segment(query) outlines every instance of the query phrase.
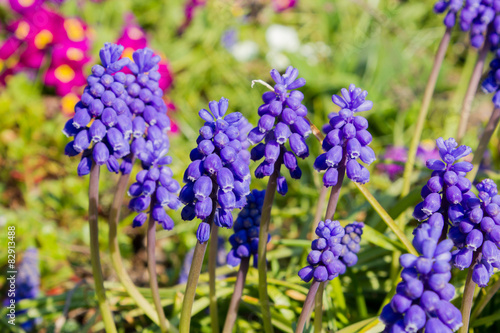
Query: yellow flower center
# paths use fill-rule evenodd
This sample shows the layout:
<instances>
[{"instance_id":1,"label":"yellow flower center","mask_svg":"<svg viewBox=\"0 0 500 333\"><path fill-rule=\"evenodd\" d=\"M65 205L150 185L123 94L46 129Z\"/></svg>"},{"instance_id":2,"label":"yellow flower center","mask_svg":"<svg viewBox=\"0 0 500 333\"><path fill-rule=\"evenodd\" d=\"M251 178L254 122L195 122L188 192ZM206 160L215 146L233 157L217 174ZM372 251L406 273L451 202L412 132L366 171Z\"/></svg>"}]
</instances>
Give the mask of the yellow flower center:
<instances>
[{"instance_id":1,"label":"yellow flower center","mask_svg":"<svg viewBox=\"0 0 500 333\"><path fill-rule=\"evenodd\" d=\"M67 33L69 39L76 42L77 41L81 41L84 39L85 35L84 30L81 24L78 20L74 19L66 19L64 22L64 27Z\"/></svg>"},{"instance_id":2,"label":"yellow flower center","mask_svg":"<svg viewBox=\"0 0 500 333\"><path fill-rule=\"evenodd\" d=\"M36 0L19 0L18 2L21 6L26 7L28 7L32 5L35 1Z\"/></svg>"},{"instance_id":3,"label":"yellow flower center","mask_svg":"<svg viewBox=\"0 0 500 333\"><path fill-rule=\"evenodd\" d=\"M75 48L68 48L67 53L68 60L69 59L73 61L79 61L83 59L84 57L84 56L83 52L79 49Z\"/></svg>"},{"instance_id":4,"label":"yellow flower center","mask_svg":"<svg viewBox=\"0 0 500 333\"><path fill-rule=\"evenodd\" d=\"M64 96L61 100L61 105L62 109L65 114L70 115L74 113L74 108L77 103L78 103L79 99L77 95L73 93L68 93L68 94Z\"/></svg>"},{"instance_id":5,"label":"yellow flower center","mask_svg":"<svg viewBox=\"0 0 500 333\"><path fill-rule=\"evenodd\" d=\"M44 49L47 45L53 41L53 36L51 32L47 30L43 30L35 36L34 45L39 49Z\"/></svg>"},{"instance_id":6,"label":"yellow flower center","mask_svg":"<svg viewBox=\"0 0 500 333\"><path fill-rule=\"evenodd\" d=\"M55 73L55 77L60 81L63 83L67 83L74 79L75 75L75 73L71 67L65 64L62 65L56 68Z\"/></svg>"},{"instance_id":7,"label":"yellow flower center","mask_svg":"<svg viewBox=\"0 0 500 333\"><path fill-rule=\"evenodd\" d=\"M30 30L30 27L28 23L24 21L23 21L21 22L20 22L15 32L15 36L19 39L25 39L28 34Z\"/></svg>"},{"instance_id":8,"label":"yellow flower center","mask_svg":"<svg viewBox=\"0 0 500 333\"><path fill-rule=\"evenodd\" d=\"M129 58L130 60L134 59L132 57L134 50L134 49L129 47L127 48L123 51L122 56L124 58Z\"/></svg>"}]
</instances>

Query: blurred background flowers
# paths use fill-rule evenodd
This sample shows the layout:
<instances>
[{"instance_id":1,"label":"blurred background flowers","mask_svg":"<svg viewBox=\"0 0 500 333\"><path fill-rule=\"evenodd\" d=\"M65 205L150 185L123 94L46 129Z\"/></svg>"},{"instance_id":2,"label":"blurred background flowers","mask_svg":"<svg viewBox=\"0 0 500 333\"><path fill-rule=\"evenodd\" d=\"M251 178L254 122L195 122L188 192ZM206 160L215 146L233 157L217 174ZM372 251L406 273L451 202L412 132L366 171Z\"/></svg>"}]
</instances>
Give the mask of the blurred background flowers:
<instances>
[{"instance_id":1,"label":"blurred background flowers","mask_svg":"<svg viewBox=\"0 0 500 333\"><path fill-rule=\"evenodd\" d=\"M187 155L203 122L196 114L210 101L224 96L230 100L230 112L241 112L255 127L259 118L257 111L267 87L258 84L251 88L251 80L262 79L270 83L269 70L273 67L282 72L292 64L308 82L302 89L309 119L320 128L328 122L328 114L340 110L331 103L331 96L352 82L367 91L375 107L362 115L369 120L377 160L369 168L371 176L370 190L394 218L405 210L398 198L402 185L402 170L433 56L444 30L441 17L433 14L433 0L318 0L300 1L278 0L174 0L170 1L110 0L0 0L0 226L16 225L18 260L31 255L30 246L38 249L40 276L38 298L19 303L27 312L19 315L19 320L38 325L36 331L82 332L92 327L99 331L90 284L91 271L88 259L87 183L75 174L78 162L61 154L67 141L60 130L71 116L86 84L85 79L105 42L115 42L124 46L123 57L130 57L135 49L149 47L162 57L159 70L164 78L160 83L175 135L171 137L172 172L179 183L189 162ZM327 285L325 303L328 328L334 330L376 315L399 272L398 263L392 264L392 255L402 248L369 205L349 181L340 199L337 213L343 226L355 220L365 222L357 265ZM323 175L315 173L312 158L301 161L302 179L289 183L287 197L277 197L273 213L272 240L269 245L269 288L273 315L280 331L288 332L298 317L307 289L296 273L307 261L312 225ZM427 179L423 161L436 155L434 138L454 136L458 125L460 107L476 57L468 48L470 37L456 30L452 36L452 42L438 81L417 162L416 185L404 203L409 208L421 201L420 189ZM183 261L196 242L195 233L196 223L182 221L179 213L170 213L176 228L158 232L157 257L160 289L169 317L175 319L179 312L182 289L176 284L183 269ZM152 324L140 313L119 286L106 253L107 226L103 222L100 226L103 254L103 268L119 323L127 332L144 331ZM132 228L133 215L124 204L119 235L120 247L134 282L139 286L147 286L146 254L143 230ZM242 332L261 331L257 300L257 272L250 269L237 327ZM461 143L475 147L491 109L491 97L479 93L474 103L467 133ZM495 134L487 152L489 162L479 171L495 181L499 181L499 139ZM117 177L107 174L101 181L101 220L107 218ZM193 332L208 331L208 303L200 302L194 313ZM218 287L221 319L231 296L233 281L221 277ZM500 329L496 322L473 318L472 325L483 331ZM312 135L306 140L312 156L322 154L321 146ZM483 317L491 315L500 302L498 295L482 313ZM409 223L406 232L409 237L416 222L408 211L403 216ZM252 179L251 189L264 190L267 181ZM459 288L466 275L458 272L450 282ZM217 271L220 276L231 275L236 271L226 265ZM0 267L6 268L6 246L0 249ZM208 287L199 287L198 300L207 299ZM227 240L232 230L220 230L221 236ZM227 241L224 247L228 253L232 247ZM252 175L258 165L251 162Z\"/></svg>"}]
</instances>

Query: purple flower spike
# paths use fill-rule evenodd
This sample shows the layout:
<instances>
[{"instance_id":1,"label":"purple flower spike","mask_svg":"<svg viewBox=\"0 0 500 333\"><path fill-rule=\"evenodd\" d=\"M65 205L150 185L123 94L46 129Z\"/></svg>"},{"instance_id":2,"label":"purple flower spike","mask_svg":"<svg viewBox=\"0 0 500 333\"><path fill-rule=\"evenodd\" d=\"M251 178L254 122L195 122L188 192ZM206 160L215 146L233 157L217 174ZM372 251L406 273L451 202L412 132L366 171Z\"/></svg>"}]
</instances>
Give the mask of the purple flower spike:
<instances>
[{"instance_id":1,"label":"purple flower spike","mask_svg":"<svg viewBox=\"0 0 500 333\"><path fill-rule=\"evenodd\" d=\"M315 231L319 238L313 241L311 245L311 251L307 257L309 265L301 269L298 274L303 281L308 282L314 277L315 281L322 282L328 280L332 280L339 275L345 273L346 267L350 267L356 264L357 260L357 254L360 248L359 245L363 231L364 224L360 222L355 222L350 224L343 228L338 221L325 220L325 222L320 221Z\"/></svg>"},{"instance_id":2,"label":"purple flower spike","mask_svg":"<svg viewBox=\"0 0 500 333\"><path fill-rule=\"evenodd\" d=\"M296 89L305 85L305 79L297 79L298 71L290 65L282 76L275 68L271 72L271 76L275 82L274 91L266 91L262 97L264 104L260 106L258 112L261 117L256 128L251 130L248 139L250 143L257 144L251 151L250 156L252 160L257 161L264 158L255 172L257 178L271 175L274 170L274 165L279 162L284 164L293 179L300 179L302 173L296 162L295 156L302 158L309 156L309 148L304 140L312 133L309 123L306 119L308 109L301 103L304 97L302 93ZM280 194L286 193L285 187L281 186L277 189ZM282 177L281 185L286 184ZM285 146L289 141L289 149Z\"/></svg>"},{"instance_id":3,"label":"purple flower spike","mask_svg":"<svg viewBox=\"0 0 500 333\"><path fill-rule=\"evenodd\" d=\"M452 262L454 266L462 270L467 268L473 269L473 273L472 277L473 281L481 287L485 287L488 283L493 272L492 267L498 267L500 264L500 247L499 229L500 217L498 211L498 203L500 203L500 195L498 194L497 185L490 179L485 179L477 184L476 187L479 192L477 198L473 193L462 203L463 213L460 219L456 221L450 231L450 238L452 238L457 248L453 253L453 258ZM474 255L478 258L473 262Z\"/></svg>"},{"instance_id":4,"label":"purple flower spike","mask_svg":"<svg viewBox=\"0 0 500 333\"><path fill-rule=\"evenodd\" d=\"M248 121L239 113L227 113L228 107L228 99L222 98L218 101L209 102L209 110L204 109L200 110L199 115L205 122L199 131L198 146L190 155L192 162L185 171L184 178L185 184L180 193L180 201L186 205L181 215L184 220L191 220L195 217L205 220L213 214L216 225L228 228L233 226L232 209L241 208L245 205L245 196L249 193L250 177L248 152L244 149L248 148L247 140L250 129ZM218 205L222 207L214 211Z\"/></svg>"},{"instance_id":5,"label":"purple flower spike","mask_svg":"<svg viewBox=\"0 0 500 333\"><path fill-rule=\"evenodd\" d=\"M229 237L229 241L232 247L231 251L227 254L227 263L233 267L238 265L243 257L249 257L254 256L254 266L256 267L257 261L259 230L262 206L265 195L265 191L252 190L246 197L246 205L240 212L234 224L234 234ZM216 218L216 224L218 219L221 220L221 216L225 215L222 210L218 209L219 219ZM270 235L268 236L268 243L270 239Z\"/></svg>"},{"instance_id":6,"label":"purple flower spike","mask_svg":"<svg viewBox=\"0 0 500 333\"><path fill-rule=\"evenodd\" d=\"M448 239L439 242L443 227L443 223L438 223L439 219L435 216L430 222L419 225L414 232L413 244L421 255L417 257L411 254L403 254L400 258L400 263L404 268L401 275L402 279L396 289L396 293L389 304L384 307L380 317L386 326L384 332L418 332L424 328L426 332L453 332L462 326L462 317L460 311L449 301L453 298L455 289L449 282L451 278L450 251L454 244Z\"/></svg>"},{"instance_id":7,"label":"purple flower spike","mask_svg":"<svg viewBox=\"0 0 500 333\"><path fill-rule=\"evenodd\" d=\"M364 117L360 116L354 116L356 112L368 111L372 109L373 103L366 99L368 93L357 87L351 84L348 89L343 88L340 95L332 95L332 102L341 108L338 114L332 112L329 116L330 122L323 127L326 137L323 143L323 148L325 153L318 156L315 162L315 167L317 171L321 171L326 170L323 180L326 187L334 186L343 175L339 175L338 170L345 167L345 171L348 178L356 182L364 184L369 181L370 172L356 160L359 159L364 163L369 164L376 160L374 151L368 146L371 142L372 138L371 134L367 131L368 123Z\"/></svg>"}]
</instances>

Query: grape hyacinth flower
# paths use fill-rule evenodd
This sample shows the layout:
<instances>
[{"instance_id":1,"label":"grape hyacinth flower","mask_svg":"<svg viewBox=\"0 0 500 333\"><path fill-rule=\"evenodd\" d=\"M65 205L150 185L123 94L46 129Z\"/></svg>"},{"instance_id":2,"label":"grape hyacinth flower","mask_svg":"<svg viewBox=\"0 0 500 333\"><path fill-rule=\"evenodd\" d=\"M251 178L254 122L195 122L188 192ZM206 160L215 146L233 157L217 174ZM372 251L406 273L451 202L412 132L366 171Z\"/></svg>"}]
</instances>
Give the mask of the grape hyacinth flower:
<instances>
[{"instance_id":1,"label":"grape hyacinth flower","mask_svg":"<svg viewBox=\"0 0 500 333\"><path fill-rule=\"evenodd\" d=\"M349 224L344 228L336 221L326 220L325 222L321 221L316 229L316 234L319 238L313 241L311 246L311 250L307 258L309 265L301 269L298 274L304 282L308 282L313 279L318 282L323 282L328 280L332 280L337 276L345 273L346 267L350 267L356 264L357 260L356 252L359 252L359 243L361 239L363 224L362 222L356 222Z\"/></svg>"},{"instance_id":2,"label":"grape hyacinth flower","mask_svg":"<svg viewBox=\"0 0 500 333\"><path fill-rule=\"evenodd\" d=\"M127 134L122 125L130 123L130 114L125 100L125 74L116 73L129 63L128 59L119 59L123 50L121 46L114 44L107 43L100 51L102 65L95 65L92 69L92 73L87 79L88 85L85 89L80 101L75 107L75 116L67 122L62 132L69 137L73 137L73 141L69 142L65 148L65 154L69 156L75 156L82 153L82 157L77 169L78 175L83 176L89 174L92 164L95 163L100 166L105 164L110 172L118 172L119 168L118 160L129 154L130 148L127 138Z\"/></svg>"},{"instance_id":3,"label":"grape hyacinth flower","mask_svg":"<svg viewBox=\"0 0 500 333\"><path fill-rule=\"evenodd\" d=\"M253 254L254 258L254 267L257 267L257 261L258 241L262 208L265 195L265 191L252 190L252 192L247 195L247 204L240 212L234 224L234 234L230 236L229 241L232 247L227 256L227 264L234 267L240 264L242 258L250 258ZM268 236L268 243L270 239L270 235Z\"/></svg>"},{"instance_id":4,"label":"grape hyacinth flower","mask_svg":"<svg viewBox=\"0 0 500 333\"><path fill-rule=\"evenodd\" d=\"M372 137L368 130L368 121L362 116L353 115L358 112L367 111L372 109L373 105L372 101L366 100L367 92L351 84L348 89L343 88L341 91L341 96L333 95L332 100L334 104L338 105L341 109L338 114L332 112L329 116L329 124L325 125L323 129L326 135L323 144L324 153L318 156L315 161L314 166L317 171L326 171L323 177L324 186L328 187L337 185L339 179L343 179L343 174L345 169L347 177L353 181L363 184L369 181L370 175L369 171L357 161L358 157L363 162L369 165L376 160L375 154L372 149L368 146L372 141Z\"/></svg>"},{"instance_id":5,"label":"grape hyacinth flower","mask_svg":"<svg viewBox=\"0 0 500 333\"><path fill-rule=\"evenodd\" d=\"M315 302L319 287L328 281L332 280L338 276L345 273L347 267L351 267L357 263L357 254L364 224L360 222L355 222L347 225L344 229L339 222L326 219L323 223L321 220L315 230L316 235L320 238L314 240L311 245L311 250L308 255L307 260L309 264L300 270L298 274L303 281L308 282L313 278L313 282L310 287L297 323L297 327L295 332L303 332L306 321L309 320L309 315ZM322 298L323 287L321 287L319 294ZM321 317L321 313L316 313L317 316Z\"/></svg>"},{"instance_id":6,"label":"grape hyacinth flower","mask_svg":"<svg viewBox=\"0 0 500 333\"><path fill-rule=\"evenodd\" d=\"M453 265L462 270L469 267L473 269L472 276L472 280L480 287L486 287L495 268L500 268L500 251L498 247L500 243L500 195L498 194L497 185L490 179L486 179L475 185L479 192L478 196L470 197L465 201L463 215L454 221L454 225L450 230L450 237L454 242L457 250L453 252Z\"/></svg>"},{"instance_id":7,"label":"grape hyacinth flower","mask_svg":"<svg viewBox=\"0 0 500 333\"><path fill-rule=\"evenodd\" d=\"M209 239L210 225L206 221L210 215L216 214L215 223L219 226L231 228L233 224L232 210L236 208L243 208L246 202L246 195L250 193L250 173L248 165L242 158L240 153L243 148L240 139L239 124L243 117L239 111L225 115L228 108L228 100L222 97L219 102L213 101L209 103L210 112L205 109L200 110L199 115L206 122L200 130L197 142L199 146L191 151L190 156L192 161L186 170L184 176L185 185L180 192L180 201L186 205L183 209L181 215L184 220L192 220L196 217L202 220L197 232L197 239L203 243Z\"/></svg>"},{"instance_id":8,"label":"grape hyacinth flower","mask_svg":"<svg viewBox=\"0 0 500 333\"><path fill-rule=\"evenodd\" d=\"M264 159L255 171L255 177L260 178L272 175L276 168L280 169L282 163L288 169L292 178L301 179L302 172L297 163L297 157L304 158L309 157L309 149L305 140L312 132L307 117L307 109L302 103L304 95L296 89L305 85L305 81L302 77L298 79L298 69L289 66L284 75L280 75L274 68L271 72L271 76L275 82L274 91L265 92L262 96L264 104L260 106L258 112L260 119L257 126L251 130L248 136L248 140L255 145L251 151L251 160L258 161ZM288 188L285 177L279 174L277 190L281 195L286 195ZM290 150L284 146L288 141Z\"/></svg>"},{"instance_id":9,"label":"grape hyacinth flower","mask_svg":"<svg viewBox=\"0 0 500 333\"><path fill-rule=\"evenodd\" d=\"M442 225L432 225L425 222L415 229L413 244L421 255L417 257L409 252L400 256L400 263L403 268L401 275L403 281L397 285L396 292L391 301L383 308L380 318L386 325L384 332L418 332L425 328L425 332L432 333L438 333L453 332L462 326L462 316L460 312L450 301L455 296L455 287L449 283L451 276L450 252L454 243L448 239L438 242L442 232Z\"/></svg>"},{"instance_id":10,"label":"grape hyacinth flower","mask_svg":"<svg viewBox=\"0 0 500 333\"><path fill-rule=\"evenodd\" d=\"M500 49L495 52L495 57L490 63L490 70L487 77L482 83L481 88L486 93L494 93L492 99L493 104L496 108L500 108L500 78L497 73L500 68Z\"/></svg>"},{"instance_id":11,"label":"grape hyacinth flower","mask_svg":"<svg viewBox=\"0 0 500 333\"><path fill-rule=\"evenodd\" d=\"M462 8L464 4L464 0L440 0L436 2L434 8L434 12L438 14L443 14L446 10L447 12L444 19L444 24L447 28L451 28L455 25L458 13Z\"/></svg>"},{"instance_id":12,"label":"grape hyacinth flower","mask_svg":"<svg viewBox=\"0 0 500 333\"><path fill-rule=\"evenodd\" d=\"M442 160L436 159L431 159L427 160L426 165L432 172L431 177L422 189L421 194L423 201L415 206L413 217L421 222L436 223L444 225L443 236L448 232L448 219L453 223L461 218L463 214L463 204L469 198L475 196L471 191L471 182L465 177L467 173L472 170L472 164L466 161L456 162L460 159L470 154L471 150L470 147L464 145L457 147L456 139L450 138L447 140L440 138L435 141Z\"/></svg>"}]
</instances>

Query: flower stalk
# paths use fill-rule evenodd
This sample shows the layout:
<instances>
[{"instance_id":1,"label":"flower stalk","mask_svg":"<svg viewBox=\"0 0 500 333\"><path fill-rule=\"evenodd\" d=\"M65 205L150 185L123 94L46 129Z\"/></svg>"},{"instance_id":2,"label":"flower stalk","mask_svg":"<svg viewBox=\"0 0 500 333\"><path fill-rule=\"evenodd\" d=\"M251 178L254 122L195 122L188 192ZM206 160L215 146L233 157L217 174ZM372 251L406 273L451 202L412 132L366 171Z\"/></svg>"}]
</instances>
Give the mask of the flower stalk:
<instances>
[{"instance_id":1,"label":"flower stalk","mask_svg":"<svg viewBox=\"0 0 500 333\"><path fill-rule=\"evenodd\" d=\"M460 143L464 136L466 131L469 119L471 109L472 105L481 77L484 67L486 57L490 48L489 42L487 40L480 49L478 53L477 60L470 79L468 87L462 104L460 121L459 123L456 140Z\"/></svg>"},{"instance_id":2,"label":"flower stalk","mask_svg":"<svg viewBox=\"0 0 500 333\"><path fill-rule=\"evenodd\" d=\"M98 234L98 210L99 184L100 166L95 162L91 165L89 184L89 216L90 238L90 245L92 269L95 285L97 300L104 324L105 329L107 333L115 333L116 329L112 313L106 298L106 295L103 282L104 282L100 260L100 256Z\"/></svg>"},{"instance_id":3,"label":"flower stalk","mask_svg":"<svg viewBox=\"0 0 500 333\"><path fill-rule=\"evenodd\" d=\"M321 283L315 280L314 280L311 285L298 320L296 329L294 333L302 333L305 327L305 323L309 320L312 309L315 303L315 297Z\"/></svg>"},{"instance_id":4,"label":"flower stalk","mask_svg":"<svg viewBox=\"0 0 500 333\"><path fill-rule=\"evenodd\" d=\"M168 331L168 327L163 308L161 304L158 285L156 269L156 258L155 254L156 236L156 225L151 212L150 214L148 223L147 234L147 256L150 286L154 303L158 314L160 327L162 333ZM155 206L154 205L155 199L153 198L151 203L151 207Z\"/></svg>"},{"instance_id":5,"label":"flower stalk","mask_svg":"<svg viewBox=\"0 0 500 333\"><path fill-rule=\"evenodd\" d=\"M498 126L500 119L500 108L495 107L488 122L480 139L480 141L476 150L473 157L472 163L474 167L472 171L468 173L467 177L471 182L475 179L485 152L492 136Z\"/></svg>"},{"instance_id":6,"label":"flower stalk","mask_svg":"<svg viewBox=\"0 0 500 333\"><path fill-rule=\"evenodd\" d=\"M212 223L212 229L210 238L209 251L208 263L209 285L209 298L210 302L209 307L211 322L212 332L216 333L220 332L219 326L218 311L217 303L216 286L216 269L217 263L218 241L218 226Z\"/></svg>"},{"instance_id":7,"label":"flower stalk","mask_svg":"<svg viewBox=\"0 0 500 333\"><path fill-rule=\"evenodd\" d=\"M189 273L181 311L179 326L179 332L184 333L188 333L190 330L191 315L198 282L202 267L207 246L207 242L202 243L198 241L194 250L193 259ZM213 228L217 204L216 195L218 186L214 185L212 192L212 211L210 215L207 219L207 223Z\"/></svg>"},{"instance_id":8,"label":"flower stalk","mask_svg":"<svg viewBox=\"0 0 500 333\"><path fill-rule=\"evenodd\" d=\"M319 333L321 333L322 329L323 306L323 295L325 287L325 282L321 282L320 285L316 294L315 303L315 309L314 328L314 332Z\"/></svg>"},{"instance_id":9,"label":"flower stalk","mask_svg":"<svg viewBox=\"0 0 500 333\"><path fill-rule=\"evenodd\" d=\"M237 316L239 305L243 291L249 267L249 257L244 257L246 258L242 258L239 269L237 274L236 279L233 295L232 295L225 322L223 330L223 333L232 333L233 329Z\"/></svg>"},{"instance_id":10,"label":"flower stalk","mask_svg":"<svg viewBox=\"0 0 500 333\"><path fill-rule=\"evenodd\" d=\"M408 154L408 158L405 166L403 178L404 180L401 196L402 197L406 196L410 190L411 180L416 156L416 152L418 147L430 104L434 91L441 66L445 56L451 37L451 28L447 28L443 36L436 54L432 70L427 83L424 94L421 108L420 109L415 128L412 138Z\"/></svg>"},{"instance_id":11,"label":"flower stalk","mask_svg":"<svg viewBox=\"0 0 500 333\"><path fill-rule=\"evenodd\" d=\"M476 284L472 279L473 271L472 267L475 265L480 251L476 251L474 254L471 266L468 270L468 273L466 279L461 307L462 320L463 326L459 329L458 333L467 333L469 329L469 324L470 316Z\"/></svg>"},{"instance_id":12,"label":"flower stalk","mask_svg":"<svg viewBox=\"0 0 500 333\"><path fill-rule=\"evenodd\" d=\"M127 292L135 302L155 324L159 325L159 319L154 309L150 304L138 290L124 268L119 248L117 233L118 225L120 217L120 210L127 187L130 174L122 174L119 179L113 202L110 210L109 223L109 248L112 264L119 279Z\"/></svg>"},{"instance_id":13,"label":"flower stalk","mask_svg":"<svg viewBox=\"0 0 500 333\"><path fill-rule=\"evenodd\" d=\"M269 298L267 288L267 262L266 258L268 234L271 215L272 205L274 201L277 185L277 180L279 176L282 162L282 156L280 155L274 166L274 170L267 185L266 192L262 208L261 223L259 233L258 255L259 291L259 298L262 312L264 329L265 333L273 333L273 327L271 321Z\"/></svg>"}]
</instances>

